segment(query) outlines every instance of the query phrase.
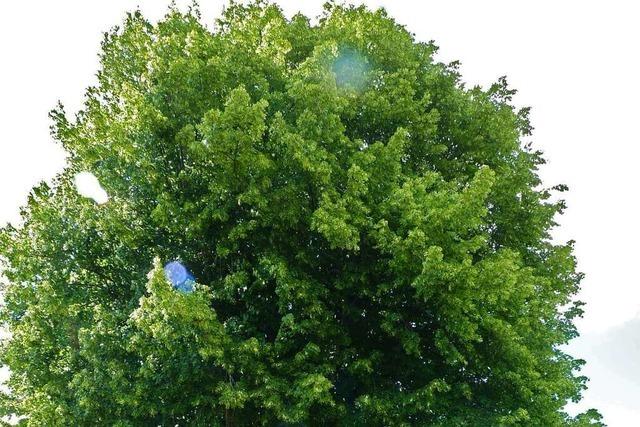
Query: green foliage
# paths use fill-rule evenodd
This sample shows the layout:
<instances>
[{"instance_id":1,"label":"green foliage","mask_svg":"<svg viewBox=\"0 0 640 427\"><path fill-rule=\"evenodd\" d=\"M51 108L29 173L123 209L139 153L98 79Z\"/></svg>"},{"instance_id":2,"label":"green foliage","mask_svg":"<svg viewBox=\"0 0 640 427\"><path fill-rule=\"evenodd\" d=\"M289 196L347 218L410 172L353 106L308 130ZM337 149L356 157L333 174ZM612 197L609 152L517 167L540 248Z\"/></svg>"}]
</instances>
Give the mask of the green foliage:
<instances>
[{"instance_id":1,"label":"green foliage","mask_svg":"<svg viewBox=\"0 0 640 427\"><path fill-rule=\"evenodd\" d=\"M6 280L1 319L13 336L3 344L1 360L13 372L0 409L22 416L25 425L156 425L531 426L601 425L595 410L573 418L562 411L568 400L578 400L586 380L576 374L581 364L558 349L577 334L571 320L581 314L580 304L570 302L580 283L571 246L551 244L548 234L564 204L550 201L552 189L542 189L536 171L544 159L521 142L531 132L526 110L516 111L504 78L487 90L463 87L455 66L434 62L435 45L415 42L411 34L381 11L328 4L317 26L299 14L288 21L277 6L261 2L246 5L230 4L212 32L203 26L196 11L184 13L171 9L162 21L153 26L137 11L104 37L97 85L88 89L83 110L71 121L60 106L52 111L53 133L69 153L69 167L51 184L34 188L19 227L6 226L0 234L0 249ZM110 202L99 206L75 193L72 176L83 169L94 172L110 195ZM186 294L173 290L159 264L179 258L197 278L195 292Z\"/></svg>"}]
</instances>

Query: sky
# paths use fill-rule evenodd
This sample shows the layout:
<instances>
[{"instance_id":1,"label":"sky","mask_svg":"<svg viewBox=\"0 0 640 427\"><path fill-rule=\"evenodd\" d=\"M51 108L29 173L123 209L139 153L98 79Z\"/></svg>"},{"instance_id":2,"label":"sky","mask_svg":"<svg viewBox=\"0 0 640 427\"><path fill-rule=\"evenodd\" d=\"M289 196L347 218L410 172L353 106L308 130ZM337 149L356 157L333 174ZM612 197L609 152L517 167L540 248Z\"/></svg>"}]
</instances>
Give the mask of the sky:
<instances>
[{"instance_id":1,"label":"sky","mask_svg":"<svg viewBox=\"0 0 640 427\"><path fill-rule=\"evenodd\" d=\"M640 393L640 281L637 261L640 230L637 226L640 140L638 135L640 87L638 6L631 0L582 1L574 0L554 1L464 0L442 1L408 0L353 1L374 8L382 6L421 41L435 40L440 49L437 59L446 62L459 59L463 78L469 87L478 84L486 87L503 75L518 92L513 102L518 106L532 106L533 146L543 151L548 162L539 172L546 186L565 183L571 188L564 197L569 207L552 236L560 243L573 238L580 270L586 274L579 298L587 303L585 317L577 322L582 336L567 347L570 353L588 361L583 373L591 378L590 387L578 408L598 407L612 427L638 425ZM62 0L52 1L6 0L0 6L0 224L19 221L19 207L25 203L30 188L42 180L49 180L64 167L64 151L50 138L48 113L60 99L70 113L81 108L85 88L94 82L102 33L122 21L125 12L139 7L151 21L163 16L169 1L149 0ZM288 16L299 10L312 18L321 13L323 0L278 1ZM225 3L220 0L199 0L204 22L211 24Z\"/></svg>"}]
</instances>

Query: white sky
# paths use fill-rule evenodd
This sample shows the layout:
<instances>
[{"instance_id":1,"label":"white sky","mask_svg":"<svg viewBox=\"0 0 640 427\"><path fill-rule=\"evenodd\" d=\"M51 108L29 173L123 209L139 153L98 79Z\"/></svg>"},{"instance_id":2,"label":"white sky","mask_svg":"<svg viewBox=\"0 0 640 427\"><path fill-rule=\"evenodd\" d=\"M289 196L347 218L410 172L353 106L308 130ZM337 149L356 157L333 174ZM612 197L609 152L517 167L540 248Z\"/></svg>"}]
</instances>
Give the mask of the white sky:
<instances>
[{"instance_id":1,"label":"white sky","mask_svg":"<svg viewBox=\"0 0 640 427\"><path fill-rule=\"evenodd\" d=\"M618 0L588 1L446 1L363 1L371 7L383 6L422 41L434 39L441 49L438 60L461 60L461 71L468 84L487 85L506 74L511 85L520 91L515 100L519 106L533 106L534 147L542 149L549 162L541 172L546 185L567 183L571 192L565 193L569 208L554 236L560 240L575 239L579 268L586 274L580 298L588 303L586 317L578 323L583 335L570 349L590 362L584 373L592 378L583 406L597 406L610 426L633 426L640 416L636 401L640 401L640 286L636 260L640 231L637 222L640 141L637 126L640 120L638 76L640 72L638 11L635 2ZM147 0L64 0L50 1L4 0L0 6L0 224L17 220L19 206L25 203L28 190L40 180L51 178L64 165L64 154L49 136L47 113L60 98L71 113L80 107L85 87L93 83L102 32L121 22L125 11L139 6L150 20L163 16L169 1ZM319 15L324 0L299 1L285 0L279 2L287 14L300 10L309 16ZM203 17L209 24L219 14L222 0L200 0Z\"/></svg>"}]
</instances>

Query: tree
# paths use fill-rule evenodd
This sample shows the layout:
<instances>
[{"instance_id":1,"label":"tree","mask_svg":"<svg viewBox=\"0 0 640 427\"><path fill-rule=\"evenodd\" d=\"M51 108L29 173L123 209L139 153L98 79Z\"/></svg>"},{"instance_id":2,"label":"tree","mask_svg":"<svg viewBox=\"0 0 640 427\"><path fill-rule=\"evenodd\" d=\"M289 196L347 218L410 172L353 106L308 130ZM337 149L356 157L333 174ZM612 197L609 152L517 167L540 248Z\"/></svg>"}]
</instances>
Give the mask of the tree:
<instances>
[{"instance_id":1,"label":"tree","mask_svg":"<svg viewBox=\"0 0 640 427\"><path fill-rule=\"evenodd\" d=\"M531 134L527 109L516 110L511 101L514 92L503 78L487 90L462 85L456 64L434 62L435 44L418 42L382 10L328 4L317 25L300 14L288 20L276 5L261 2L229 5L212 32L204 26L195 7L184 13L173 8L154 26L137 11L128 15L123 25L105 34L96 86L88 88L83 109L71 120L60 105L52 111L52 133L68 152L68 166L51 184L43 183L32 190L20 226L6 226L0 236L5 279L2 321L12 335L3 346L1 360L12 372L1 411L23 416L26 425L294 425L393 426L601 425L595 410L573 418L562 410L568 400L578 401L587 380L577 374L581 364L559 348L577 335L572 319L582 314L581 303L572 301L581 281L570 244L552 244L549 234L564 206L550 197L566 187L543 188L536 169L545 160L524 141ZM110 195L100 206L76 192L73 176L86 170L94 174ZM170 261L187 267L197 284L175 289L161 267Z\"/></svg>"}]
</instances>

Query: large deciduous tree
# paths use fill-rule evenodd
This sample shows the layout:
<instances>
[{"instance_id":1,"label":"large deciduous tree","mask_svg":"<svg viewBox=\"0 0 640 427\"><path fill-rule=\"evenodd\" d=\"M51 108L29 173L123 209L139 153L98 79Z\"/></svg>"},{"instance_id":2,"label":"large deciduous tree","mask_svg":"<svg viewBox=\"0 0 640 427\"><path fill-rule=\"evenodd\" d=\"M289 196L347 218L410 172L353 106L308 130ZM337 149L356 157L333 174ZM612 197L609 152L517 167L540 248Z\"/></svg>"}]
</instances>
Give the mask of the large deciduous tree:
<instances>
[{"instance_id":1,"label":"large deciduous tree","mask_svg":"<svg viewBox=\"0 0 640 427\"><path fill-rule=\"evenodd\" d=\"M572 418L562 409L569 400L578 400L587 380L577 374L581 364L559 348L577 335L571 319L581 315L580 303L571 302L581 282L570 244L552 244L549 233L564 203L552 201L553 192L565 187L543 188L536 171L544 158L525 143L531 132L526 109L516 110L510 101L514 92L502 78L487 90L463 86L456 65L434 62L435 45L418 41L383 11L329 4L316 24L300 14L288 20L276 5L261 2L229 5L211 30L203 25L196 8L185 13L172 9L155 25L136 12L104 36L96 85L88 88L83 109L71 120L60 106L52 111L52 133L68 152L68 167L51 183L34 188L22 213L22 224L3 228L0 243L5 278L2 320L12 335L2 347L1 361L13 372L0 409L30 425L156 425L531 426L600 425L595 410ZM99 205L77 193L73 178L81 171L92 171L110 196L109 201ZM161 266L177 260L196 278L193 292L173 288Z\"/></svg>"}]
</instances>

